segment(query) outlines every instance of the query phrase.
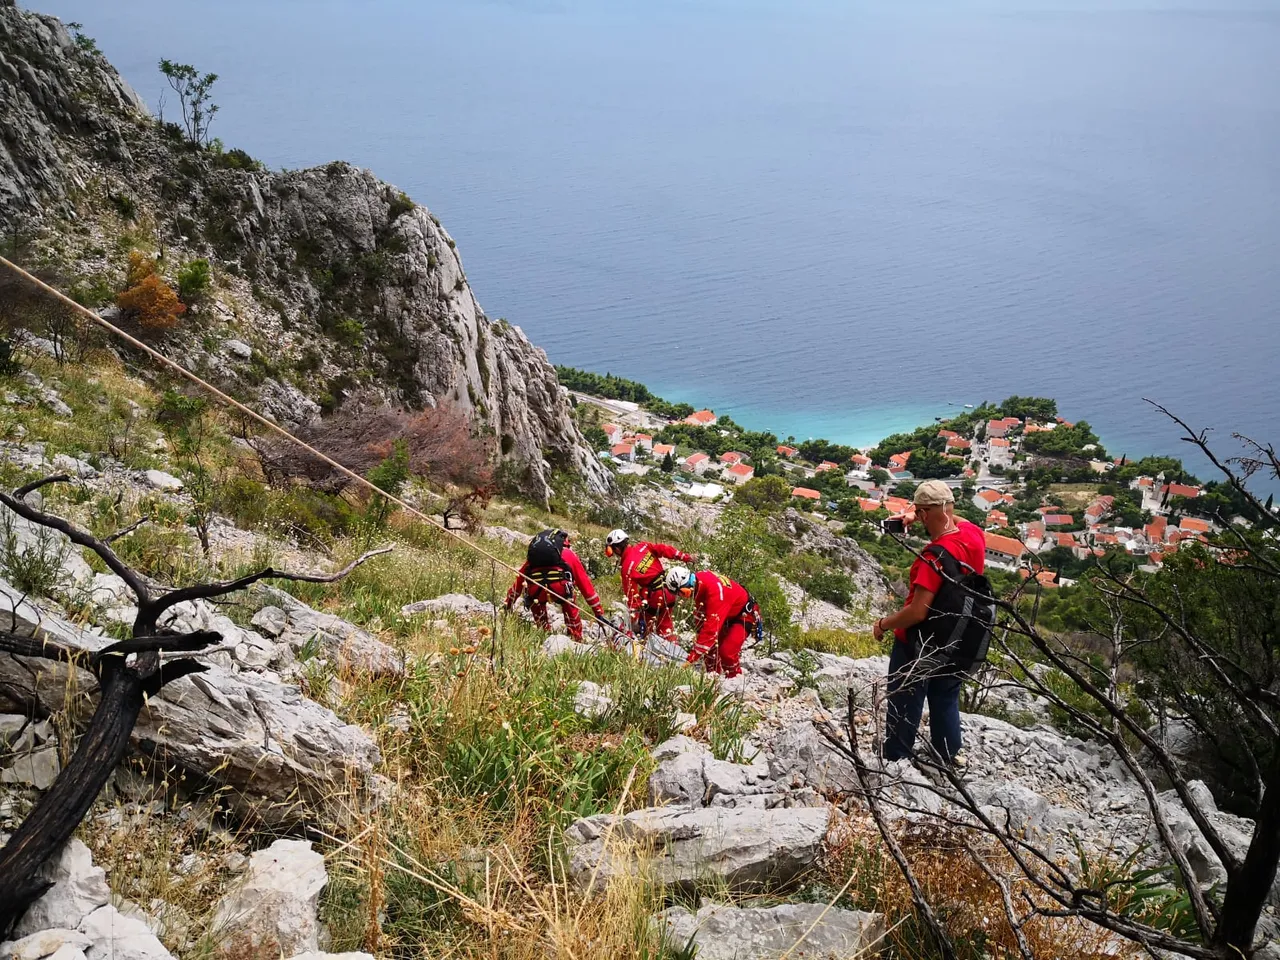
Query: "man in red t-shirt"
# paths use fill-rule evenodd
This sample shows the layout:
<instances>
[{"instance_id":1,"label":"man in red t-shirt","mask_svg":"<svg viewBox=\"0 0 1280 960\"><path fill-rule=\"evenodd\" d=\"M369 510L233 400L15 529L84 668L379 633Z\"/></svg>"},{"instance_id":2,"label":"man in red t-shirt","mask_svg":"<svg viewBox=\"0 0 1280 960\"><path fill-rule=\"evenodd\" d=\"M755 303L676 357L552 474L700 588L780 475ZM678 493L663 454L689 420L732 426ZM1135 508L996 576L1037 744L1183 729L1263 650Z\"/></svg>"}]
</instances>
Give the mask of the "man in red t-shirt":
<instances>
[{"instance_id":1,"label":"man in red t-shirt","mask_svg":"<svg viewBox=\"0 0 1280 960\"><path fill-rule=\"evenodd\" d=\"M903 517L905 526L921 521L931 540L910 568L908 595L901 611L877 621L872 632L877 640L892 629L895 639L890 657L888 680L888 700L883 755L888 761L911 757L926 698L930 706L931 746L946 762L954 761L962 746L959 710L959 695L964 673L955 666L932 657L923 657L908 638L908 630L927 619L932 601L944 582L936 551L945 550L963 567L982 574L985 562L985 538L978 526L953 515L954 495L949 486L940 480L926 480L917 487L913 505Z\"/></svg>"}]
</instances>

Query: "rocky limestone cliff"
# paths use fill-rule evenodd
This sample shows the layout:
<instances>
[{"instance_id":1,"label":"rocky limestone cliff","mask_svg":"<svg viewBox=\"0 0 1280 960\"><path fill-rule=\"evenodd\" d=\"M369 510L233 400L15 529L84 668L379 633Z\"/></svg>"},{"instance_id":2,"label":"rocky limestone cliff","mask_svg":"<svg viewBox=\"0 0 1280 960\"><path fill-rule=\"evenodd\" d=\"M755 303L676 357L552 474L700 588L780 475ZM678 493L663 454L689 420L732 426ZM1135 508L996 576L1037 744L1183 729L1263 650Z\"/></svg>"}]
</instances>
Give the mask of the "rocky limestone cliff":
<instances>
[{"instance_id":1,"label":"rocky limestone cliff","mask_svg":"<svg viewBox=\"0 0 1280 960\"><path fill-rule=\"evenodd\" d=\"M130 247L161 254L161 271L170 276L184 261L205 256L214 265L214 293L166 339L166 350L287 424L300 424L343 402L385 402L412 407L453 403L492 439L511 482L545 499L554 469L576 472L598 493L610 482L579 433L547 357L516 327L486 317L473 295L452 239L429 211L371 173L340 162L304 171L269 172L243 153L195 147L174 126L159 123L89 40L71 36L61 22L0 0L0 228L26 263L119 287Z\"/></svg>"}]
</instances>

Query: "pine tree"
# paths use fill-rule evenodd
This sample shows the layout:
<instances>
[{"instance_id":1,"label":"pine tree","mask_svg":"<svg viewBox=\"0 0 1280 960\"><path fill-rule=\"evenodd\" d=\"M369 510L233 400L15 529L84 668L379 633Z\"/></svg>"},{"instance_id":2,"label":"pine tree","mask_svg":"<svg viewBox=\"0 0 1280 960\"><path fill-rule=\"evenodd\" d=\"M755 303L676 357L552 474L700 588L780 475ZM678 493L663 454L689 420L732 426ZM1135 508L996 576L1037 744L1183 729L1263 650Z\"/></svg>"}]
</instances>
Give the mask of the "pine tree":
<instances>
[{"instance_id":1,"label":"pine tree","mask_svg":"<svg viewBox=\"0 0 1280 960\"><path fill-rule=\"evenodd\" d=\"M661 471L665 473L670 473L674 472L675 466L673 457L671 452L669 450L664 456L660 466Z\"/></svg>"}]
</instances>

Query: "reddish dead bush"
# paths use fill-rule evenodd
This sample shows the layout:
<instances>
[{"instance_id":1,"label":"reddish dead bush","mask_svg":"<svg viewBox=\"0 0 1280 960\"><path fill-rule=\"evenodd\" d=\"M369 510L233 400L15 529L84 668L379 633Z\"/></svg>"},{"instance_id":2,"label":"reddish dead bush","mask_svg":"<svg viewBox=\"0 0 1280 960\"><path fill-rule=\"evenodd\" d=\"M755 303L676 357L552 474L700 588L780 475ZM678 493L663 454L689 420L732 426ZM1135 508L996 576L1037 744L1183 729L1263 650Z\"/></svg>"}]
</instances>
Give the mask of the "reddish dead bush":
<instances>
[{"instance_id":1,"label":"reddish dead bush","mask_svg":"<svg viewBox=\"0 0 1280 960\"><path fill-rule=\"evenodd\" d=\"M141 280L118 295L117 304L121 309L133 315L143 328L165 330L173 328L187 308L180 300L177 294L165 281L155 274L144 275Z\"/></svg>"},{"instance_id":2,"label":"reddish dead bush","mask_svg":"<svg viewBox=\"0 0 1280 960\"><path fill-rule=\"evenodd\" d=\"M465 415L453 407L442 406L413 412L384 407L343 410L299 433L300 437L321 452L363 476L391 454L396 443L402 441L408 450L410 472L435 484L477 490L492 484L492 445L473 434ZM289 444L271 442L260 449L264 472L272 483L294 478L329 492L339 492L351 484L350 479L312 455Z\"/></svg>"}]
</instances>

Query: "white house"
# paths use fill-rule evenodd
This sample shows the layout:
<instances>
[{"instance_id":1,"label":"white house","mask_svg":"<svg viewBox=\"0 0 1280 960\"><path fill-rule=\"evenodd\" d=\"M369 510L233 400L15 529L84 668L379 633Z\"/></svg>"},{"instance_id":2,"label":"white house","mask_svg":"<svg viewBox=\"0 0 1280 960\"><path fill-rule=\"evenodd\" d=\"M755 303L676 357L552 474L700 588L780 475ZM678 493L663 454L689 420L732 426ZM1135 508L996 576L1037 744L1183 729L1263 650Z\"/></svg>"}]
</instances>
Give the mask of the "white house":
<instances>
[{"instance_id":1,"label":"white house","mask_svg":"<svg viewBox=\"0 0 1280 960\"><path fill-rule=\"evenodd\" d=\"M726 468L723 472L724 478L731 483L738 484L744 483L754 477L754 468L748 464L740 463L735 463Z\"/></svg>"},{"instance_id":2,"label":"white house","mask_svg":"<svg viewBox=\"0 0 1280 960\"><path fill-rule=\"evenodd\" d=\"M989 564L1007 569L1016 569L1026 551L1024 544L1016 539L1003 536L988 531L984 533L986 545L985 560Z\"/></svg>"},{"instance_id":3,"label":"white house","mask_svg":"<svg viewBox=\"0 0 1280 960\"><path fill-rule=\"evenodd\" d=\"M683 464L686 469L700 476L706 473L712 464L709 455L704 452L695 452L684 459Z\"/></svg>"},{"instance_id":4,"label":"white house","mask_svg":"<svg viewBox=\"0 0 1280 960\"><path fill-rule=\"evenodd\" d=\"M994 437L988 440L988 458L991 465L1007 466L1012 463L1012 448L1009 440L999 437Z\"/></svg>"}]
</instances>

